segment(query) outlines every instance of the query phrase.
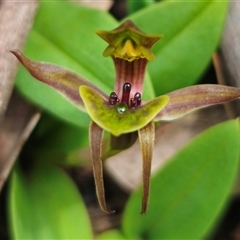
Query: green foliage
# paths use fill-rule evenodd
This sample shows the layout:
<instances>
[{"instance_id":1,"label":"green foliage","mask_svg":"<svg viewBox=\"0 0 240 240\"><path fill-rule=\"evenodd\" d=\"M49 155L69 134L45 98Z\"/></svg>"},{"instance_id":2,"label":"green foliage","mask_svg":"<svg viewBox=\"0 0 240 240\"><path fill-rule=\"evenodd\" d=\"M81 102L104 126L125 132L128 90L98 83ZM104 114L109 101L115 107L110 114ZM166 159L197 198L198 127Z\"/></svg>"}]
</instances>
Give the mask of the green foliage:
<instances>
[{"instance_id":1,"label":"green foliage","mask_svg":"<svg viewBox=\"0 0 240 240\"><path fill-rule=\"evenodd\" d=\"M43 165L37 164L32 171L27 177L24 177L20 169L17 169L13 172L9 192L9 209L10 217L9 221L11 229L11 235L12 239L91 239L92 235L90 223L87 213L82 200L78 193L76 186L73 183L62 171L51 164Z\"/></svg>"},{"instance_id":2,"label":"green foliage","mask_svg":"<svg viewBox=\"0 0 240 240\"><path fill-rule=\"evenodd\" d=\"M123 231L129 238L134 239L146 238L149 239L203 239L207 235L214 225L222 210L226 204L236 176L239 162L239 146L240 142L239 119L219 124L204 132L198 136L174 156L165 167L152 178L151 195L148 211L145 216L139 216L139 200L141 197L141 191L136 191L129 201L124 214L123 223Z\"/></svg>"},{"instance_id":3,"label":"green foliage","mask_svg":"<svg viewBox=\"0 0 240 240\"><path fill-rule=\"evenodd\" d=\"M139 10L149 6L153 4L156 1L152 0L141 0L135 1L137 0L127 0L126 3L127 1L127 5L128 13L131 14Z\"/></svg>"},{"instance_id":4,"label":"green foliage","mask_svg":"<svg viewBox=\"0 0 240 240\"><path fill-rule=\"evenodd\" d=\"M97 239L132 239L203 238L209 235L223 211L231 194L231 190L237 173L239 158L239 120L225 122L210 129L201 134L179 152L174 155L167 165L152 178L151 197L147 213L143 216L139 215L141 194L140 189L133 193L125 209L121 228L101 234ZM152 49L156 57L154 61L149 63L149 74L151 78L147 78L145 89L149 98L153 96L152 85L157 95L182 87L196 83L210 62L212 53L216 48L219 41L227 7L227 2L209 1L194 2L164 1L142 9L127 17L135 22L138 27L148 33L164 34L164 38ZM119 24L107 13L66 2L47 2L43 1L26 45L25 54L34 60L50 62L72 69L95 84L107 94L112 91L114 83L114 69L111 60L101 57L106 44L94 34L94 29L108 30L115 28ZM87 213L82 200L75 186L65 173L51 164L37 164L36 159L32 159L33 168L30 173L23 173L18 168L13 172L9 188L9 207L8 212L11 237L15 239L54 239L92 239L92 233ZM38 153L37 160L45 159L52 150L53 162L62 154L67 154L76 149L85 147L89 122L89 117L68 102L56 92L43 84L34 80L22 67L17 76L16 87L25 96L43 109L57 116L60 123L56 124L55 120L48 125L48 119L34 136L46 141ZM54 125L56 130L56 135L51 133L48 138L49 129L54 132ZM62 119L68 124L60 122ZM76 141L78 134L80 139Z\"/></svg>"},{"instance_id":5,"label":"green foliage","mask_svg":"<svg viewBox=\"0 0 240 240\"><path fill-rule=\"evenodd\" d=\"M115 239L113 240L122 240L127 239L122 233L120 230L108 230L110 231L105 231L105 232L98 235L97 238L99 240L107 240L107 239L111 240Z\"/></svg>"},{"instance_id":6,"label":"green foliage","mask_svg":"<svg viewBox=\"0 0 240 240\"><path fill-rule=\"evenodd\" d=\"M128 203L124 214L122 231L116 230L103 234L98 239L112 239L113 235L117 239L133 239L146 238L150 239L173 238L204 238L214 226L228 200L237 173L239 158L239 146L240 142L239 119L220 124L204 132L198 136L189 144L173 157L165 167L152 178L151 197L148 211L145 216L139 215L141 191L137 190L132 196ZM37 166L28 178L24 178L19 170L14 173L10 189L10 223L12 235L16 238L56 237L60 239L66 236L82 236L86 233L85 238L89 236L89 222L86 216L86 212L73 184L62 172L52 166L41 167ZM56 221L62 213L62 222ZM82 222L85 226L78 232ZM84 234L83 229L87 230ZM65 228L61 229L63 224Z\"/></svg>"},{"instance_id":7,"label":"green foliage","mask_svg":"<svg viewBox=\"0 0 240 240\"><path fill-rule=\"evenodd\" d=\"M164 34L164 36L159 42L154 45L153 50L156 57L155 60L151 61L148 68L152 81L156 95L164 94L170 91L196 83L208 65L212 55L218 44L225 18L228 2L208 1L189 2L175 1L162 1L132 15L128 17L145 32L152 33Z\"/></svg>"},{"instance_id":8,"label":"green foliage","mask_svg":"<svg viewBox=\"0 0 240 240\"><path fill-rule=\"evenodd\" d=\"M66 122L60 121L54 117L46 113L43 113L39 122L26 144L25 148L29 156L34 159L38 159L43 162L43 158L45 162L52 161L66 165L73 165L78 166L84 163L78 156L72 156L74 153L80 149L85 149L89 147L88 138L88 128L82 128L75 125L67 124ZM72 157L69 159L70 155Z\"/></svg>"}]
</instances>

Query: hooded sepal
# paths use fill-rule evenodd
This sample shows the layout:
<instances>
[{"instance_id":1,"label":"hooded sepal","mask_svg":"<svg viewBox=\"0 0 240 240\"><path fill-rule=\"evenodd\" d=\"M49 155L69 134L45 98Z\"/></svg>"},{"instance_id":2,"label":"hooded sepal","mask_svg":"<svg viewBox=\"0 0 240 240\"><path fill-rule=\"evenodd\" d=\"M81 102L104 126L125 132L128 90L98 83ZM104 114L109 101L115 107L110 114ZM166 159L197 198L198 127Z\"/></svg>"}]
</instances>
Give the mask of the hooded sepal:
<instances>
[{"instance_id":1,"label":"hooded sepal","mask_svg":"<svg viewBox=\"0 0 240 240\"><path fill-rule=\"evenodd\" d=\"M155 116L167 105L169 98L168 96L164 95L151 100L141 106L134 109L129 109L127 105L123 103L120 103L115 106L109 105L99 93L93 89L87 86L82 86L78 89L83 100L88 113L93 121L97 123L100 127L112 133L113 135L118 136L122 134L136 131L142 128L155 118Z\"/></svg>"},{"instance_id":2,"label":"hooded sepal","mask_svg":"<svg viewBox=\"0 0 240 240\"><path fill-rule=\"evenodd\" d=\"M103 56L108 57L106 56L111 56L129 61L132 61L141 58L145 58L149 60L153 60L154 56L151 50L152 45L162 37L161 35L150 35L146 34L139 29L132 21L128 20L124 22L119 26L115 29L111 31L105 31L99 30L95 32L109 44L103 53Z\"/></svg>"}]
</instances>

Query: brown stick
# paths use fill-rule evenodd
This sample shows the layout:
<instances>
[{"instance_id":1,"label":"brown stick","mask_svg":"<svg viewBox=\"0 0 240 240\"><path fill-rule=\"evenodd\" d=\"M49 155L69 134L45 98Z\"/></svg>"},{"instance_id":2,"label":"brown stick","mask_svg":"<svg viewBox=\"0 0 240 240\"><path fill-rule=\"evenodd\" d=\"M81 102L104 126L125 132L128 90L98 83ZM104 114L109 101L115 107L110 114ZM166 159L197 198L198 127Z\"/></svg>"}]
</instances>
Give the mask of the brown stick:
<instances>
[{"instance_id":1,"label":"brown stick","mask_svg":"<svg viewBox=\"0 0 240 240\"><path fill-rule=\"evenodd\" d=\"M25 141L35 125L39 116L36 109L29 104L23 101L20 97L14 94L9 105L9 100L12 94L14 79L17 69L17 61L8 50L15 48L22 49L27 37L29 30L31 27L38 3L37 1L28 1L24 2L10 1L1 1L0 4L0 191L19 153L24 142ZM5 115L7 107L8 106L7 114Z\"/></svg>"},{"instance_id":2,"label":"brown stick","mask_svg":"<svg viewBox=\"0 0 240 240\"><path fill-rule=\"evenodd\" d=\"M24 100L14 91L11 98L6 112L5 119L0 129L0 193L3 186L19 153L21 150L23 145L29 136L39 119L40 115L39 111L33 106L31 104Z\"/></svg>"},{"instance_id":3,"label":"brown stick","mask_svg":"<svg viewBox=\"0 0 240 240\"><path fill-rule=\"evenodd\" d=\"M14 82L14 77L16 73L17 67L17 62L14 58L8 51L13 48L22 49L26 39L29 30L32 25L33 19L38 3L37 1L28 1L24 2L10 1L2 1L0 7L0 80L0 123L1 123L9 101L11 95Z\"/></svg>"}]
</instances>

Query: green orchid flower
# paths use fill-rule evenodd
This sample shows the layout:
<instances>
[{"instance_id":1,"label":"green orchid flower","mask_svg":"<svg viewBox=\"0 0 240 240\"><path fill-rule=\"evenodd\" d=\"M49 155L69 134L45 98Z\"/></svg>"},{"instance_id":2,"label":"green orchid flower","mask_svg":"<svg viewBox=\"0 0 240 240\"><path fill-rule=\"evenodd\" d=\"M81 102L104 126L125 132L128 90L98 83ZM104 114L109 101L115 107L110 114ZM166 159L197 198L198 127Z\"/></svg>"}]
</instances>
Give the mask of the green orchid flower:
<instances>
[{"instance_id":1,"label":"green orchid flower","mask_svg":"<svg viewBox=\"0 0 240 240\"><path fill-rule=\"evenodd\" d=\"M114 91L108 95L102 91L97 87L77 74L65 68L49 63L39 62L33 61L24 56L20 51L16 50L11 51L20 61L33 77L55 89L81 110L87 112L92 119L89 130L91 154L93 165L93 170L97 195L101 209L107 213L115 212L108 209L106 205L103 179L102 160L102 152L103 130L109 131L115 137L137 132L142 152L143 166L143 175L142 214L146 212L149 195L150 178L152 154L154 146L155 134L155 126L154 122L174 120L195 110L217 104L220 104L235 100L240 97L240 89L228 86L208 84L191 86L168 93L145 102L142 101L142 95L145 71L148 60L152 60L154 56L151 50L152 45L162 37L159 35L147 35L136 27L132 22L128 20L123 23L117 28L111 31L96 31L97 34L109 44L103 54L105 57L111 56L115 65L116 75Z\"/></svg>"}]
</instances>

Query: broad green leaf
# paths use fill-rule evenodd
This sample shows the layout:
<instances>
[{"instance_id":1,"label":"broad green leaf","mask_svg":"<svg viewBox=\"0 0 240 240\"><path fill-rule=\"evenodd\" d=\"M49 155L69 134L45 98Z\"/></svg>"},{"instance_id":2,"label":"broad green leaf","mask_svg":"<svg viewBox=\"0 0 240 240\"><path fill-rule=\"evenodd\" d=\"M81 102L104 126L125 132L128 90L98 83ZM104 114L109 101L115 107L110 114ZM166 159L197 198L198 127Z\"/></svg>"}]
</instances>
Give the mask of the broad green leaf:
<instances>
[{"instance_id":1,"label":"broad green leaf","mask_svg":"<svg viewBox=\"0 0 240 240\"><path fill-rule=\"evenodd\" d=\"M32 209L29 207L30 201L28 194L29 194L29 190L24 178L23 177L21 172L19 171L14 171L12 174L10 184L8 203L8 217L10 234L12 239L16 239L19 237L23 237L26 239L31 239L34 233L34 229L32 226Z\"/></svg>"},{"instance_id":2,"label":"broad green leaf","mask_svg":"<svg viewBox=\"0 0 240 240\"><path fill-rule=\"evenodd\" d=\"M237 175L239 160L239 148L240 142L239 119L225 122L217 125L200 134L185 147L174 156L165 167L152 178L151 193L148 211L144 216L139 215L141 195L141 189L135 192L130 199L125 210L123 220L123 232L128 238L135 239L204 239L208 235L224 209L231 194L232 187Z\"/></svg>"},{"instance_id":3,"label":"broad green leaf","mask_svg":"<svg viewBox=\"0 0 240 240\"><path fill-rule=\"evenodd\" d=\"M52 116L44 113L41 118L38 124L31 135L27 143L24 147L27 153L28 154L35 159L46 162L51 161L57 162L62 164L73 165L82 165L85 160L79 155L72 157L70 162L69 155L81 149L89 147L88 138L88 129L79 127L75 125L70 124L60 121Z\"/></svg>"},{"instance_id":4,"label":"broad green leaf","mask_svg":"<svg viewBox=\"0 0 240 240\"><path fill-rule=\"evenodd\" d=\"M212 55L218 44L221 35L227 9L228 3L227 1L210 0L212 1L190 1L182 3L182 1L162 1L150 7L144 9L128 17L142 30L149 33L160 34L165 35L159 42L154 45L153 50L156 58L149 63L149 71L156 95L160 95L179 88L191 85L197 81L210 62Z\"/></svg>"},{"instance_id":5,"label":"broad green leaf","mask_svg":"<svg viewBox=\"0 0 240 240\"><path fill-rule=\"evenodd\" d=\"M126 1L127 5L127 9L129 14L133 13L151 5L156 2L153 0L140 0L136 1L128 0Z\"/></svg>"},{"instance_id":6,"label":"broad green leaf","mask_svg":"<svg viewBox=\"0 0 240 240\"><path fill-rule=\"evenodd\" d=\"M9 221L11 237L13 239L92 239L92 236L90 222L83 202L79 194L77 189L69 178L60 170L52 165L46 166L36 166L30 176L24 177L20 170L18 169L13 173L10 185L9 194Z\"/></svg>"},{"instance_id":7,"label":"broad green leaf","mask_svg":"<svg viewBox=\"0 0 240 240\"><path fill-rule=\"evenodd\" d=\"M113 229L113 230L106 231L98 235L96 239L99 240L105 240L109 239L110 240L122 240L129 239L126 236L125 237L121 231L117 229Z\"/></svg>"},{"instance_id":8,"label":"broad green leaf","mask_svg":"<svg viewBox=\"0 0 240 240\"><path fill-rule=\"evenodd\" d=\"M39 143L37 147L45 148L49 150L59 152L62 154L82 148L88 146L88 129L84 128L77 127L77 126L60 122L55 118L46 114L43 114L40 121L37 126L35 130L35 138L41 143L41 147Z\"/></svg>"},{"instance_id":9,"label":"broad green leaf","mask_svg":"<svg viewBox=\"0 0 240 240\"><path fill-rule=\"evenodd\" d=\"M42 1L32 30L30 34L26 45L25 52L26 56L36 61L50 62L70 69L82 76L87 80L94 84L108 95L113 89L115 77L113 64L111 58L103 58L102 53L106 47L106 43L99 38L95 33L96 29L109 30L113 29L119 25L108 13L102 11L81 6L81 5L68 2L46 2ZM16 80L16 85L19 91L26 97L39 106L54 114L60 118L80 126L86 127L89 123L89 118L86 113L82 112L52 89L45 85L33 79L25 69L21 67ZM153 96L153 91L149 78L146 78L146 90L148 97Z\"/></svg>"}]
</instances>

